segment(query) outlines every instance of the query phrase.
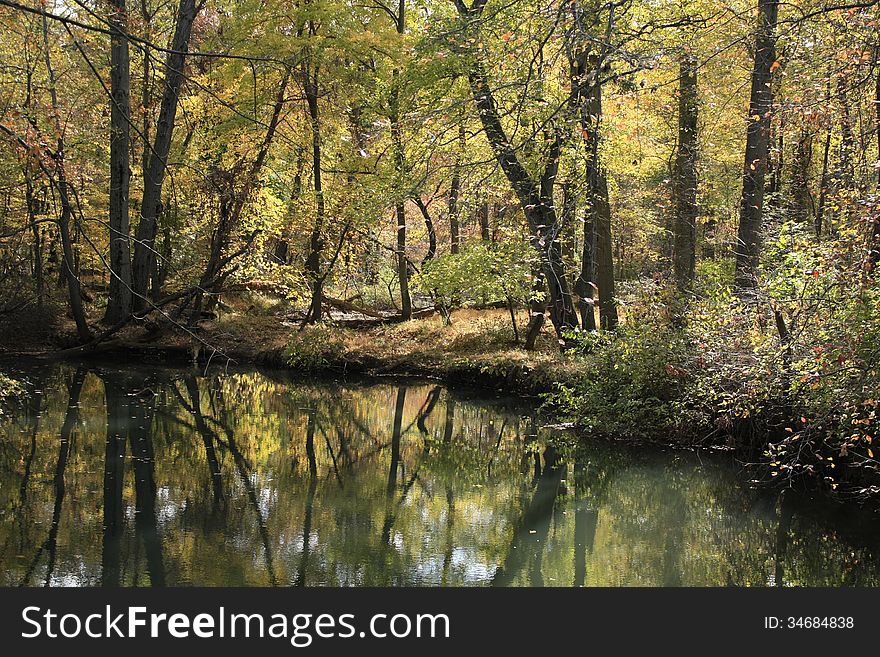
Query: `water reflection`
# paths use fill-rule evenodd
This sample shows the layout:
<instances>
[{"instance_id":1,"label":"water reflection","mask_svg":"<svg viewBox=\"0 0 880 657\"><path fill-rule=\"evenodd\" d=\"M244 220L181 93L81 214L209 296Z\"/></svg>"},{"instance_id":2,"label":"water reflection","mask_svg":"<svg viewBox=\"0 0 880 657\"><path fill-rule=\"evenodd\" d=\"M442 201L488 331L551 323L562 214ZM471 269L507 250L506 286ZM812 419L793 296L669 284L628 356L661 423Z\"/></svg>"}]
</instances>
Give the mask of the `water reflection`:
<instances>
[{"instance_id":1,"label":"water reflection","mask_svg":"<svg viewBox=\"0 0 880 657\"><path fill-rule=\"evenodd\" d=\"M295 382L279 374L247 372L203 374L190 371L89 365L28 372L30 392L26 406L0 427L0 584L14 586L317 585L492 585L496 586L689 585L876 585L878 577L877 525L836 518L834 512L807 510L790 495L772 501L749 492L728 460L688 454L626 450L601 443L570 451L521 404L457 395L439 386L419 383L369 385Z\"/></svg>"}]
</instances>

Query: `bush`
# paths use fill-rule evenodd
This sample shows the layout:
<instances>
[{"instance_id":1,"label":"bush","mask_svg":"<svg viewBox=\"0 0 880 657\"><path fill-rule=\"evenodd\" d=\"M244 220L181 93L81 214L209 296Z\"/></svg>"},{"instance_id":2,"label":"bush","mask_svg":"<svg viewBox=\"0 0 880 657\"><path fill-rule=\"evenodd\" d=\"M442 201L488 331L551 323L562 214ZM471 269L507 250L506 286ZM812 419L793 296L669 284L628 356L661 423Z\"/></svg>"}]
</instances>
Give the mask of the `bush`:
<instances>
[{"instance_id":1,"label":"bush","mask_svg":"<svg viewBox=\"0 0 880 657\"><path fill-rule=\"evenodd\" d=\"M532 265L537 256L529 244L512 238L502 242L481 242L464 246L460 253L441 256L426 263L415 282L421 289L430 293L441 307L450 308L454 305L483 304L502 302L510 304L520 304L529 301L532 293Z\"/></svg>"},{"instance_id":2,"label":"bush","mask_svg":"<svg viewBox=\"0 0 880 657\"><path fill-rule=\"evenodd\" d=\"M345 349L345 335L343 330L330 324L319 324L314 326L308 326L303 330L295 332L290 339L285 349L284 356L286 363L292 367L303 370L318 370L326 367L337 361Z\"/></svg>"},{"instance_id":3,"label":"bush","mask_svg":"<svg viewBox=\"0 0 880 657\"><path fill-rule=\"evenodd\" d=\"M668 320L656 314L643 314L632 308L631 315L640 319L621 326L616 333L576 331L568 336L573 349L569 357L581 359L583 369L582 379L572 385L562 385L547 400L576 419L588 429L602 434L650 439L667 438L670 432L679 433L693 427L683 406L683 392L690 381L689 363L693 350L684 332L672 326Z\"/></svg>"}]
</instances>

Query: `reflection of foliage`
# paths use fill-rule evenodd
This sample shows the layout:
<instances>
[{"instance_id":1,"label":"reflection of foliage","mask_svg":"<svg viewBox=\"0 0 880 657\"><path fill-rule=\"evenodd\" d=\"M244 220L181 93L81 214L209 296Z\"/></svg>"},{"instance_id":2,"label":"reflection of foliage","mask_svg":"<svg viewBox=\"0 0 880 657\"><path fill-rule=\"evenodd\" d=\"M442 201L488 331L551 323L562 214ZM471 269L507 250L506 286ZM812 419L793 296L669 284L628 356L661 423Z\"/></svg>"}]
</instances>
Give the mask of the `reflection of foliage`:
<instances>
[{"instance_id":1,"label":"reflection of foliage","mask_svg":"<svg viewBox=\"0 0 880 657\"><path fill-rule=\"evenodd\" d=\"M375 385L306 383L252 372L200 375L172 370L133 372L103 370L85 378L65 472L66 493L59 519L57 557L50 583L100 583L106 475L107 418L104 398L111 393L137 418L154 413L146 432L153 453L155 530L160 537L166 583L260 585L300 581L308 585L487 584L506 563L511 584L572 584L579 562L585 584L766 584L779 576L784 584L870 584L878 582L876 531L852 537L845 524L831 524L826 514L795 508L790 518L737 485L739 475L722 458L626 449L605 442L573 446L511 404L452 394L429 384ZM56 500L52 477L56 469L70 370L46 378L27 376L41 392L4 424L0 453L0 561L3 584L18 584L47 533ZM119 495L124 526L119 536L121 584L148 584L142 537L135 529L138 508L150 508L137 499L134 463L128 451ZM536 511L536 493L547 470L550 443L565 445L550 499ZM396 402L402 398L398 460L393 470L392 443ZM510 558L515 541L529 546L527 559ZM29 581L40 581L47 576L45 558ZM532 529L540 530L540 546L529 544Z\"/></svg>"},{"instance_id":2,"label":"reflection of foliage","mask_svg":"<svg viewBox=\"0 0 880 657\"><path fill-rule=\"evenodd\" d=\"M11 406L25 394L25 386L20 382L14 379L8 377L0 373L0 417L5 413L3 412Z\"/></svg>"}]
</instances>

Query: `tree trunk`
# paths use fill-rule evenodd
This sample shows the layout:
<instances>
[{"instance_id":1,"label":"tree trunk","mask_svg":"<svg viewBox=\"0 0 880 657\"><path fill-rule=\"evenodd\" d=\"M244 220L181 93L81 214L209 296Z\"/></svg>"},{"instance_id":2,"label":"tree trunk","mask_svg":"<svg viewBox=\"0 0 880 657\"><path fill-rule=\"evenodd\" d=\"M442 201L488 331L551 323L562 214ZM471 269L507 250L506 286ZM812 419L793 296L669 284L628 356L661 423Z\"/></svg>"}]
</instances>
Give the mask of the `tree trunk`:
<instances>
[{"instance_id":1,"label":"tree trunk","mask_svg":"<svg viewBox=\"0 0 880 657\"><path fill-rule=\"evenodd\" d=\"M179 93L184 75L184 65L196 12L195 0L181 0L172 44L166 62L165 86L153 143L149 156L149 166L144 179L144 188L132 267L132 305L134 310L142 310L145 306L150 277L150 269L155 260L155 244L161 200L161 194L179 101Z\"/></svg>"},{"instance_id":2,"label":"tree trunk","mask_svg":"<svg viewBox=\"0 0 880 657\"><path fill-rule=\"evenodd\" d=\"M530 229L530 242L539 255L550 293L551 317L558 335L562 337L564 331L579 324L567 281L559 241L559 225L553 201L553 185L558 169L561 138L558 133L546 139L550 144L544 171L539 181L533 180L520 161L503 128L493 93L490 89L484 68L478 60L471 64L469 81L479 115L487 138L502 169L517 195Z\"/></svg>"},{"instance_id":3,"label":"tree trunk","mask_svg":"<svg viewBox=\"0 0 880 657\"><path fill-rule=\"evenodd\" d=\"M110 256L110 275L108 301L104 319L108 323L115 323L127 316L131 310L131 257L129 245L129 193L130 169L129 155L130 129L130 71L129 44L126 35L127 25L126 0L112 0L113 6L109 19L113 32L111 39L111 109L110 144L109 236Z\"/></svg>"},{"instance_id":4,"label":"tree trunk","mask_svg":"<svg viewBox=\"0 0 880 657\"><path fill-rule=\"evenodd\" d=\"M673 249L673 260L674 278L679 289L684 290L691 286L695 273L696 249L697 189L698 107L697 78L697 62L695 57L690 54L686 54L681 57L680 66L678 149L676 159L674 184L675 196L675 215Z\"/></svg>"},{"instance_id":5,"label":"tree trunk","mask_svg":"<svg viewBox=\"0 0 880 657\"><path fill-rule=\"evenodd\" d=\"M813 155L813 145L814 133L805 125L801 130L796 146L792 168L791 184L792 206L792 218L799 223L806 223L810 217L812 209L812 199L809 182L809 173Z\"/></svg>"},{"instance_id":6,"label":"tree trunk","mask_svg":"<svg viewBox=\"0 0 880 657\"><path fill-rule=\"evenodd\" d=\"M872 275L876 272L877 266L880 261L880 218L875 213L872 219L872 226L870 231L867 264L867 273ZM880 71L878 71L875 89L875 113L877 144L877 156L879 162L880 160ZM878 168L878 183L880 183L880 168Z\"/></svg>"},{"instance_id":7,"label":"tree trunk","mask_svg":"<svg viewBox=\"0 0 880 657\"><path fill-rule=\"evenodd\" d=\"M458 254L460 250L460 230L459 217L460 209L459 205L461 181L461 164L466 146L466 137L464 125L462 117L462 122L459 126L459 152L457 153L450 187L448 211L450 234L450 252L453 254Z\"/></svg>"},{"instance_id":8,"label":"tree trunk","mask_svg":"<svg viewBox=\"0 0 880 657\"><path fill-rule=\"evenodd\" d=\"M745 157L736 254L735 287L743 293L756 288L761 243L762 215L765 178L769 145L769 133L772 105L771 81L775 62L775 34L778 12L778 0L758 0L759 23L756 35L755 58L751 84L750 103L745 152Z\"/></svg>"},{"instance_id":9,"label":"tree trunk","mask_svg":"<svg viewBox=\"0 0 880 657\"><path fill-rule=\"evenodd\" d=\"M535 272L533 292L529 306L529 322L527 326L524 345L526 350L530 351L534 350L537 339L545 322L546 301L545 296L545 276L543 270L539 270Z\"/></svg>"},{"instance_id":10,"label":"tree trunk","mask_svg":"<svg viewBox=\"0 0 880 657\"><path fill-rule=\"evenodd\" d=\"M490 219L490 207L488 202L484 201L479 208L478 213L481 235L481 241L486 242L491 242Z\"/></svg>"},{"instance_id":11,"label":"tree trunk","mask_svg":"<svg viewBox=\"0 0 880 657\"><path fill-rule=\"evenodd\" d=\"M78 337L83 343L91 339L91 333L87 324L73 246L70 231L70 222L74 215L68 185L65 168L65 154L64 131L60 118L61 114L57 94L56 77L51 62L47 19L44 15L42 20L43 38L45 50L45 58L54 125L57 137L54 162L55 168L55 182L58 189L61 211L58 222L63 256L61 275L67 286L70 309L77 328Z\"/></svg>"},{"instance_id":12,"label":"tree trunk","mask_svg":"<svg viewBox=\"0 0 880 657\"><path fill-rule=\"evenodd\" d=\"M430 261L436 256L437 248L437 238L434 223L427 206L420 197L416 196L414 201L421 212L424 219L429 243L427 252L422 262L423 264Z\"/></svg>"},{"instance_id":13,"label":"tree trunk","mask_svg":"<svg viewBox=\"0 0 880 657\"><path fill-rule=\"evenodd\" d=\"M405 156L400 119L400 70L394 69L389 106L390 112L391 132L395 162L395 170L397 178L398 193L400 198L395 206L397 229L397 247L396 254L401 303L401 316L404 321L409 320L412 316L412 304L409 286L409 271L406 253L406 235L405 195L401 195L403 193L405 172ZM399 35L403 35L405 31L405 0L399 0L396 21L396 29Z\"/></svg>"},{"instance_id":14,"label":"tree trunk","mask_svg":"<svg viewBox=\"0 0 880 657\"><path fill-rule=\"evenodd\" d=\"M611 214L606 176L603 170L597 181L597 203L595 239L596 281L598 292L600 323L601 328L605 330L612 330L618 325L614 274L612 233L611 226Z\"/></svg>"},{"instance_id":15,"label":"tree trunk","mask_svg":"<svg viewBox=\"0 0 880 657\"><path fill-rule=\"evenodd\" d=\"M33 241L33 270L35 289L35 293L38 307L42 309L44 294L44 284L43 263L42 240L39 225L37 221L37 200L34 193L33 183L30 173L27 169L25 172L25 182L26 186L25 190L28 219L31 229Z\"/></svg>"},{"instance_id":16,"label":"tree trunk","mask_svg":"<svg viewBox=\"0 0 880 657\"><path fill-rule=\"evenodd\" d=\"M309 244L310 250L305 264L306 274L312 284L312 299L306 318L306 323L315 323L321 320L323 297L323 278L321 274L321 262L324 246L323 232L324 228L325 208L321 173L322 153L321 131L318 98L319 89L318 80L318 67L316 63L313 72L309 70L307 60L304 75L304 87L309 113L312 136L312 150L313 188L316 200L316 216Z\"/></svg>"},{"instance_id":17,"label":"tree trunk","mask_svg":"<svg viewBox=\"0 0 880 657\"><path fill-rule=\"evenodd\" d=\"M602 113L601 86L598 76L601 63L597 55L584 51L570 61L571 71L572 101L578 113L586 154L587 199L583 238L584 242L580 273L577 286L581 293L581 313L585 330L595 330L593 307L594 288L598 288L600 326L605 329L613 329L618 323L615 296L611 225L611 214L606 175L600 159L600 125Z\"/></svg>"}]
</instances>

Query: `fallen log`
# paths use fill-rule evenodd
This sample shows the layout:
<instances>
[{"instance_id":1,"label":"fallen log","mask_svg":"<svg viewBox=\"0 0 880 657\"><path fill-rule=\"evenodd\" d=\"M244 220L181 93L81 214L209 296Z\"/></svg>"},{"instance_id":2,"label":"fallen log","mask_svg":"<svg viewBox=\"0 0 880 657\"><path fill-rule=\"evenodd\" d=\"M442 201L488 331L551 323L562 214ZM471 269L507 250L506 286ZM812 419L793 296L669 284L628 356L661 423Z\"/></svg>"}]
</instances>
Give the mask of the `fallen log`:
<instances>
[{"instance_id":1,"label":"fallen log","mask_svg":"<svg viewBox=\"0 0 880 657\"><path fill-rule=\"evenodd\" d=\"M333 298L325 295L323 301L330 306L346 312L355 312L370 317L382 320L386 320L389 316L376 311L345 300Z\"/></svg>"}]
</instances>

